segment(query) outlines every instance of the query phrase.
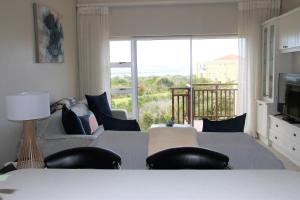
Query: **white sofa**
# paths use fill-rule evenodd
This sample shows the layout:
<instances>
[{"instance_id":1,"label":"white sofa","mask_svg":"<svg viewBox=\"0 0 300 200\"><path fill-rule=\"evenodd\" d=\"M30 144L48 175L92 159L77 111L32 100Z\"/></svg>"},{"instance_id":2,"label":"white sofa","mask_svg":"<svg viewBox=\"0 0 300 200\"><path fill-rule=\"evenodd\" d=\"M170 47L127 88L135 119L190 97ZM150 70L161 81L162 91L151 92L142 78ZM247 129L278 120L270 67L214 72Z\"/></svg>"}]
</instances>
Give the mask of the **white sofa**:
<instances>
[{"instance_id":1,"label":"white sofa","mask_svg":"<svg viewBox=\"0 0 300 200\"><path fill-rule=\"evenodd\" d=\"M62 116L62 110L56 110L48 119L38 121L37 128L37 139L39 147L42 152L44 156L46 156L65 149L83 146L89 146L104 130L103 125L100 125L97 130L93 135L78 135L66 134L66 133L63 127L61 116ZM84 102L78 102L73 110L76 114L80 115L84 115L87 110L88 112L88 105ZM128 119L127 111L122 109L112 109L112 114L114 118L123 119Z\"/></svg>"}]
</instances>

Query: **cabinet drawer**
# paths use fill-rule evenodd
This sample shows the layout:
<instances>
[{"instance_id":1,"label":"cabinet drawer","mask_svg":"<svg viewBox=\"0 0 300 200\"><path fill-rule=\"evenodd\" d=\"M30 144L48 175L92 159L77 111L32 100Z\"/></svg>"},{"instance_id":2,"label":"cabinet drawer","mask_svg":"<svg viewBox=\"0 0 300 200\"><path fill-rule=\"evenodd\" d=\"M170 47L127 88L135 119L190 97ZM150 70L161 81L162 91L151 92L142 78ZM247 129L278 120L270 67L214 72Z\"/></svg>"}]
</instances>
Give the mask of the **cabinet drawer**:
<instances>
[{"instance_id":1,"label":"cabinet drawer","mask_svg":"<svg viewBox=\"0 0 300 200\"><path fill-rule=\"evenodd\" d=\"M290 144L288 147L288 151L294 159L299 160L300 162L300 145L293 143L295 144Z\"/></svg>"},{"instance_id":2,"label":"cabinet drawer","mask_svg":"<svg viewBox=\"0 0 300 200\"><path fill-rule=\"evenodd\" d=\"M272 118L270 120L270 129L273 129L275 131L284 134L282 133L286 133L286 131L290 128L288 127L283 123L276 119Z\"/></svg>"},{"instance_id":3,"label":"cabinet drawer","mask_svg":"<svg viewBox=\"0 0 300 200\"><path fill-rule=\"evenodd\" d=\"M300 161L300 145L297 143L293 141L288 141L282 133L279 133L275 131L270 129L270 133L269 138L272 142L273 143L281 147L288 155L291 159L295 159Z\"/></svg>"},{"instance_id":4,"label":"cabinet drawer","mask_svg":"<svg viewBox=\"0 0 300 200\"><path fill-rule=\"evenodd\" d=\"M284 139L289 141L294 142L300 145L300 129L296 127L293 125L291 125L284 121L278 119L270 118L270 129L277 133L277 138L279 134L280 136L281 134L281 138L285 138Z\"/></svg>"},{"instance_id":5,"label":"cabinet drawer","mask_svg":"<svg viewBox=\"0 0 300 200\"><path fill-rule=\"evenodd\" d=\"M288 140L292 141L299 145L300 145L300 133L298 129L294 128L287 130L286 131L286 132Z\"/></svg>"},{"instance_id":6,"label":"cabinet drawer","mask_svg":"<svg viewBox=\"0 0 300 200\"><path fill-rule=\"evenodd\" d=\"M282 135L282 133L279 133L275 130L270 129L269 132L269 139L274 143L278 145L283 146L283 147L288 145L288 142L286 142Z\"/></svg>"}]
</instances>

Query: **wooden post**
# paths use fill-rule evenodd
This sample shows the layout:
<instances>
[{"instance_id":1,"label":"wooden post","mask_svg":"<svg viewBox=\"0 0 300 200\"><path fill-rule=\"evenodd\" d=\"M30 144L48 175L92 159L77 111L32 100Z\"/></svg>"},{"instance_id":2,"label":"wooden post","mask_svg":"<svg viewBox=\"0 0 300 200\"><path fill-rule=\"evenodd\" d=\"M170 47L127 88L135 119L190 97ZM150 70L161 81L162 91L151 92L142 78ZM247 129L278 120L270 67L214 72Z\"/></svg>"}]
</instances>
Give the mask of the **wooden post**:
<instances>
[{"instance_id":1,"label":"wooden post","mask_svg":"<svg viewBox=\"0 0 300 200\"><path fill-rule=\"evenodd\" d=\"M35 120L25 120L27 121L23 121L23 140L18 159L17 165L17 169L30 168L42 168L44 167L44 163L43 158L40 152L39 152L36 140L36 127Z\"/></svg>"},{"instance_id":2,"label":"wooden post","mask_svg":"<svg viewBox=\"0 0 300 200\"><path fill-rule=\"evenodd\" d=\"M174 109L174 89L173 88L171 89L172 95L172 118L173 122L175 122L175 118Z\"/></svg>"},{"instance_id":3,"label":"wooden post","mask_svg":"<svg viewBox=\"0 0 300 200\"><path fill-rule=\"evenodd\" d=\"M219 87L218 86L220 85L216 84L216 104L215 102L216 108L216 120L220 119L219 118L218 115L218 91Z\"/></svg>"}]
</instances>

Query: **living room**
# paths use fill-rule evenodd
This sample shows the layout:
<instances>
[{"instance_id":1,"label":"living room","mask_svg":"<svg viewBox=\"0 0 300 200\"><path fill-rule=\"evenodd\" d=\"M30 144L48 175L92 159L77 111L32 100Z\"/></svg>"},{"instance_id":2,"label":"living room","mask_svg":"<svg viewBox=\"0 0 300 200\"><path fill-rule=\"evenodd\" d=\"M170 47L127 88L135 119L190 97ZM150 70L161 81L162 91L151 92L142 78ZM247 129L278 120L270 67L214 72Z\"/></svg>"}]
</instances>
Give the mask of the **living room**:
<instances>
[{"instance_id":1,"label":"living room","mask_svg":"<svg viewBox=\"0 0 300 200\"><path fill-rule=\"evenodd\" d=\"M204 38L215 37L239 37L239 11L238 0L216 0L212 1L200 0L192 0L188 1L176 0L171 1L165 0L145 0L141 1L119 0L42 0L38 1L26 0L0 0L0 23L1 27L0 36L0 65L1 69L0 78L1 83L0 94L0 170L5 163L16 161L22 136L22 124L7 120L5 100L7 95L24 91L49 91L51 103L67 97L74 97L78 100L82 100L84 96L79 90L80 86L80 67L79 44L78 8L98 6L108 6L109 30L111 40L120 38L125 39L135 39L177 37L185 37L189 38L196 37ZM36 63L36 44L33 6L36 2L46 5L62 14L64 35L64 60L60 63ZM300 73L300 53L296 52L286 53L290 58L291 68L290 73ZM281 0L280 16L300 6L300 2L296 0ZM254 124L252 128L256 134L256 112L252 114L250 123ZM109 83L110 79L106 78L103 82ZM256 103L251 109L256 110ZM256 42L261 44L261 40Z\"/></svg>"}]
</instances>

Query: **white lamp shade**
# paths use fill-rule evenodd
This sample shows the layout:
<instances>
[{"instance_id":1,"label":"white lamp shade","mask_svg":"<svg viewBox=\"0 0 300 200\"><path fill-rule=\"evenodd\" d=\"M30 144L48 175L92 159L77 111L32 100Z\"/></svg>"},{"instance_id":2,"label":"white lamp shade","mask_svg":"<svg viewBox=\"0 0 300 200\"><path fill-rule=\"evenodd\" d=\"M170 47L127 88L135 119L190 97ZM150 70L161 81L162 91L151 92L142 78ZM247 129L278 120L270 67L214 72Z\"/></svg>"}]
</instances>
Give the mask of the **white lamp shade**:
<instances>
[{"instance_id":1,"label":"white lamp shade","mask_svg":"<svg viewBox=\"0 0 300 200\"><path fill-rule=\"evenodd\" d=\"M6 96L6 109L7 117L9 120L20 121L27 120L31 120L45 118L49 116L50 116L50 102L49 93L47 92L21 92L23 93L19 93L12 95L10 95Z\"/></svg>"}]
</instances>

